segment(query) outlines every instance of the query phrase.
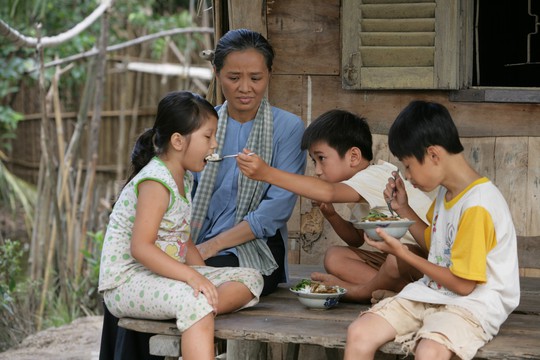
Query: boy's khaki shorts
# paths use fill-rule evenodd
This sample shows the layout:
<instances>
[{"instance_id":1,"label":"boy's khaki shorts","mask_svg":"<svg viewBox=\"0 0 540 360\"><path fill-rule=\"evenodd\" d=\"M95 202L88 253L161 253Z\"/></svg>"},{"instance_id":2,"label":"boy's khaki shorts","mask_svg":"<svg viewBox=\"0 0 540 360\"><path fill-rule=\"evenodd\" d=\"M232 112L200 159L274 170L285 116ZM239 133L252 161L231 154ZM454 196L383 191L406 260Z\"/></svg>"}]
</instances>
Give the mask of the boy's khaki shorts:
<instances>
[{"instance_id":1,"label":"boy's khaki shorts","mask_svg":"<svg viewBox=\"0 0 540 360\"><path fill-rule=\"evenodd\" d=\"M479 348L486 344L490 339L474 316L468 311L460 307L449 305L430 304L394 297L382 300L367 311L383 317L397 332L395 342L402 344L403 349L407 354L414 351L419 339L430 339L445 346L462 359L472 359Z\"/></svg>"}]
</instances>

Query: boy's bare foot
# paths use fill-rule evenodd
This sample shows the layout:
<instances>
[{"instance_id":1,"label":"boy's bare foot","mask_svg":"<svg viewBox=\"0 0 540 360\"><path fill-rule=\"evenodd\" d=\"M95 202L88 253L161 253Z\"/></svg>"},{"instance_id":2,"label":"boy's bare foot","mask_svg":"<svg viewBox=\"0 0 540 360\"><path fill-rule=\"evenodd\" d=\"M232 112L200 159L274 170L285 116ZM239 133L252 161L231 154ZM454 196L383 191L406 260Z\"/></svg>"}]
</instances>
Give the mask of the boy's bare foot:
<instances>
[{"instance_id":1,"label":"boy's bare foot","mask_svg":"<svg viewBox=\"0 0 540 360\"><path fill-rule=\"evenodd\" d=\"M372 304L375 304L386 298L396 295L396 292L390 291L391 290L386 290L380 289L382 290L377 290L373 291L371 301Z\"/></svg>"},{"instance_id":2,"label":"boy's bare foot","mask_svg":"<svg viewBox=\"0 0 540 360\"><path fill-rule=\"evenodd\" d=\"M327 286L333 286L337 285L345 288L348 284L335 276L330 274L317 272L313 272L311 275L311 280L318 281L322 283Z\"/></svg>"}]
</instances>

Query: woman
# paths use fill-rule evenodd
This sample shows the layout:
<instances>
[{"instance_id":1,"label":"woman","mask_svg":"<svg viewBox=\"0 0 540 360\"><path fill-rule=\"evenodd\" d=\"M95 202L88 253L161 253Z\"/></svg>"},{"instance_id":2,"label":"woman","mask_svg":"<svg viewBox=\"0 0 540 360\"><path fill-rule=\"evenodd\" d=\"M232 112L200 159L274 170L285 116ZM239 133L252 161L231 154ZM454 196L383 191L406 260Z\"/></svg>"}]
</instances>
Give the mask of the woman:
<instances>
[{"instance_id":1,"label":"woman","mask_svg":"<svg viewBox=\"0 0 540 360\"><path fill-rule=\"evenodd\" d=\"M287 281L287 223L296 201L296 195L282 189L262 183L251 182L246 185L246 178L240 177L235 159L226 159L218 163L207 165L205 172L194 174L194 203L192 223L192 237L207 265L219 267L240 265L261 270L264 281L264 287L261 295L266 295L275 290L280 282ZM298 116L269 105L265 95L268 88L274 55L272 47L262 35L253 31L241 29L230 31L219 40L214 53L213 66L226 102L217 108L219 115L217 140L219 144L218 153L224 155L241 152L245 148L252 149L272 166L291 172L303 174L305 167L305 154L300 148L304 125ZM149 354L148 341L153 334L140 333L117 327L118 320L104 307L104 322L101 343L100 360L113 359L163 359ZM255 245L247 249L241 245L249 243ZM250 198L253 203L249 204L246 198ZM245 261L246 257L255 261Z\"/></svg>"},{"instance_id":2,"label":"woman","mask_svg":"<svg viewBox=\"0 0 540 360\"><path fill-rule=\"evenodd\" d=\"M234 158L227 158L220 162L208 164L203 172L195 174L195 192L192 225L192 237L207 265L214 266L239 266L256 268L263 274L264 283L263 296L275 291L279 283L286 281L287 273L287 223L296 202L296 195L277 187L251 180L241 175ZM290 172L303 174L305 169L305 153L300 148L304 125L298 116L270 105L265 95L268 89L274 56L273 48L261 34L247 29L230 30L218 41L213 58L214 70L226 102L216 108L219 114L217 140L219 145L217 151L221 155L236 154L247 148L255 152L274 167Z\"/></svg>"}]
</instances>

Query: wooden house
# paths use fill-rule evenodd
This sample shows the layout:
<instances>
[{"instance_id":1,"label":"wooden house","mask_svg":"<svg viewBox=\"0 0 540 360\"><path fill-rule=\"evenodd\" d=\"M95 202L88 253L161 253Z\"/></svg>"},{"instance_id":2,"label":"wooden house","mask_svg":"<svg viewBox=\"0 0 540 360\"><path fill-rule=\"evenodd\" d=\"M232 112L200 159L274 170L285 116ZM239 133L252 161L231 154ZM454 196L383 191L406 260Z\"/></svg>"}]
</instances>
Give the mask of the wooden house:
<instances>
[{"instance_id":1,"label":"wooden house","mask_svg":"<svg viewBox=\"0 0 540 360\"><path fill-rule=\"evenodd\" d=\"M489 13L498 1L472 0L235 0L213 0L216 39L230 28L250 28L265 34L276 52L269 92L270 103L299 115L307 124L325 111L335 108L347 109L367 118L374 136L374 157L400 164L388 151L386 135L391 124L399 112L414 98L440 102L447 107L457 124L469 160L480 173L488 177L499 187L509 204L518 235L531 237L540 235L540 82L538 67L540 42L527 32L534 33L534 13L540 14L540 8L531 8L531 0L514 1L509 6L522 16L521 24L532 21L523 34L514 34L510 43L524 50L505 50L501 36L500 52L515 52L516 58L506 61L504 70L515 65L509 77L515 79L525 72L526 81L517 84L480 86L479 75L490 72L479 66L481 46L491 38L480 31L482 26L509 31L511 23L485 24L477 20L485 13L500 21L504 14L496 18ZM289 226L291 239L289 262L320 265L326 247L342 242L307 199L300 199ZM540 275L537 269L523 269L524 275ZM337 210L346 217L348 207L343 205ZM524 249L531 244L519 244Z\"/></svg>"},{"instance_id":2,"label":"wooden house","mask_svg":"<svg viewBox=\"0 0 540 360\"><path fill-rule=\"evenodd\" d=\"M518 235L528 240L520 244L521 252L534 266L523 266L523 275L538 276L538 244L533 244L540 235L540 35L535 34L540 13L539 1L532 0L355 0L211 0L216 40L229 29L248 28L261 32L268 38L276 53L268 95L272 104L297 114L308 124L325 111L336 108L350 110L367 118L374 137L374 157L400 165L387 148L387 132L398 113L413 99L436 101L447 107L457 124L468 159L479 172L494 181L508 201ZM138 132L152 123L157 102L166 90L185 88L182 77L165 77L119 70L121 56L110 56L97 168L100 178L121 179L132 142ZM333 244L343 244L309 200L300 198L290 222L289 263L321 264L326 249ZM39 137L40 105L34 89L21 89L15 107L26 115L17 130L18 136L31 141L13 143L13 157L9 162L14 173L36 183L41 152ZM77 115L71 109L63 109L64 133L71 134ZM106 181L96 192L95 201L113 197L115 186ZM141 47L129 50L130 59L144 59L145 49ZM123 120L130 120L127 135L120 136ZM339 205L338 212L348 217L349 206ZM208 94L219 103L221 94ZM55 115L51 113L49 117L53 126ZM307 175L313 173L308 161ZM207 46L212 46L208 37Z\"/></svg>"}]
</instances>

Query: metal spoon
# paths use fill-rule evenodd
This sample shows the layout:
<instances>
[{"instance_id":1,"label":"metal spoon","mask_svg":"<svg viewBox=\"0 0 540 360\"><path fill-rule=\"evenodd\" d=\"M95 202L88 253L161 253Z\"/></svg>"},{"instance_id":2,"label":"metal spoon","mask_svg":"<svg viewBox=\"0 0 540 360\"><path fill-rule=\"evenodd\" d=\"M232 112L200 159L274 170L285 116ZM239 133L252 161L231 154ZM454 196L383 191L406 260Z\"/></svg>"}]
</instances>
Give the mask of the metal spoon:
<instances>
[{"instance_id":1,"label":"metal spoon","mask_svg":"<svg viewBox=\"0 0 540 360\"><path fill-rule=\"evenodd\" d=\"M221 157L222 158L216 157L212 157L213 154L206 158L206 161L211 162L219 162L225 159L226 158L233 158L238 156L239 154L226 155ZM249 156L253 155L255 153L252 153L254 152L246 154Z\"/></svg>"},{"instance_id":2,"label":"metal spoon","mask_svg":"<svg viewBox=\"0 0 540 360\"><path fill-rule=\"evenodd\" d=\"M394 211L391 206L391 203L394 197L395 187L392 191L391 196L386 202L389 210L391 214L392 217L398 216L397 215ZM398 176L399 176L399 170L396 171L396 176L394 176L394 180L396 181Z\"/></svg>"}]
</instances>

